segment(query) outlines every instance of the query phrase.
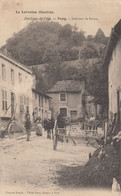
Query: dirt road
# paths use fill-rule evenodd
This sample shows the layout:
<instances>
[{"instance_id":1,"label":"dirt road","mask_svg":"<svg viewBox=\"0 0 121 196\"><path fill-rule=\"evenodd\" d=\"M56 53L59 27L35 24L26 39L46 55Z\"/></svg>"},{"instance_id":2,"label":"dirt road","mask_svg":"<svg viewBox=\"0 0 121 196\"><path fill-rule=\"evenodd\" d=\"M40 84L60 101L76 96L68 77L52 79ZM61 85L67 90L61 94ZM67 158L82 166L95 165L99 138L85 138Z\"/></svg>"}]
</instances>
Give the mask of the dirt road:
<instances>
[{"instance_id":1,"label":"dirt road","mask_svg":"<svg viewBox=\"0 0 121 196\"><path fill-rule=\"evenodd\" d=\"M94 152L94 148L90 146L87 146L85 141L79 142L76 146L70 141L67 143L59 143L56 151L53 150L53 145L52 140L46 138L46 133L41 137L37 137L34 132L32 134L31 141L27 142L25 136L21 137L17 139L12 139L6 138L0 141L0 190L4 196L4 194L9 195L31 195L51 194L49 193L59 194L63 188L59 186L58 182L56 180L58 176L58 171L64 166L73 166L71 167L79 166L85 164L88 160L88 154Z\"/></svg>"}]
</instances>

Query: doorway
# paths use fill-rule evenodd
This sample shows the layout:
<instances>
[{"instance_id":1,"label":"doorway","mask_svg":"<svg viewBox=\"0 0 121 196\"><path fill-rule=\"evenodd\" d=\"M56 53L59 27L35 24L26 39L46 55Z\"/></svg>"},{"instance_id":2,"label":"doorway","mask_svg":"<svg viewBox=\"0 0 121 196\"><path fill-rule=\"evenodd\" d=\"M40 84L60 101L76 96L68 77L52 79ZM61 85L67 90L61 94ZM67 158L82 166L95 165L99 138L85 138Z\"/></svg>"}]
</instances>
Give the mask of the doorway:
<instances>
[{"instance_id":1,"label":"doorway","mask_svg":"<svg viewBox=\"0 0 121 196\"><path fill-rule=\"evenodd\" d=\"M63 117L67 117L67 108L60 108L60 113Z\"/></svg>"},{"instance_id":2,"label":"doorway","mask_svg":"<svg viewBox=\"0 0 121 196\"><path fill-rule=\"evenodd\" d=\"M11 92L11 118L14 114L14 110L15 104L15 94Z\"/></svg>"}]
</instances>

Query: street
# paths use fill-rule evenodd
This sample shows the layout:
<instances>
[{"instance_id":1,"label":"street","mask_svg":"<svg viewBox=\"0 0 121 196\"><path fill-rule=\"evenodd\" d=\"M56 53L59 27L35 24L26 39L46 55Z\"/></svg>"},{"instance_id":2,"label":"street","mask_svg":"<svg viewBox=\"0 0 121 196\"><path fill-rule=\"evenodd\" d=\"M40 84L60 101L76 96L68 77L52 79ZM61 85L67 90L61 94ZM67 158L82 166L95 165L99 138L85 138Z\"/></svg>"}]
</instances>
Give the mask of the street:
<instances>
[{"instance_id":1,"label":"street","mask_svg":"<svg viewBox=\"0 0 121 196\"><path fill-rule=\"evenodd\" d=\"M58 192L64 189L58 184L56 180L58 176L57 172L64 166L70 166L74 167L79 166L84 164L88 161L89 157L89 153L94 153L95 148L86 145L86 141L77 142L76 146L70 141L66 143L59 142L56 151L53 150L53 141L46 138L46 133L45 131L42 137L35 136L35 132L32 132L31 141L27 142L25 136L18 137L13 139L5 138L0 141L0 155L1 159L0 164L1 164L0 171L0 190L5 191L3 192L10 195L13 191L13 195L17 190L21 194L26 192L26 194L32 194L33 189L35 194L38 190L38 194L43 191L54 191L54 193L60 193Z\"/></svg>"}]
</instances>

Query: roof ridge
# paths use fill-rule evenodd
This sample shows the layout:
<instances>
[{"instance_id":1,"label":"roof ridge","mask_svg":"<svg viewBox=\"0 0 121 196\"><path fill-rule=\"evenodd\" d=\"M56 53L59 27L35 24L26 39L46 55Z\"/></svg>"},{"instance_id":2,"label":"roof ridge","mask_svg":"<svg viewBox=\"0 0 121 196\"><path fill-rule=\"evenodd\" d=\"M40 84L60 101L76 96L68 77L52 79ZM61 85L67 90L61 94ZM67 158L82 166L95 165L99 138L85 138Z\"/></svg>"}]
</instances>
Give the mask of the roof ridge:
<instances>
[{"instance_id":1,"label":"roof ridge","mask_svg":"<svg viewBox=\"0 0 121 196\"><path fill-rule=\"evenodd\" d=\"M6 54L2 51L0 51L0 56L2 57L7 59L5 60L11 61L12 64L13 62L15 66L15 64L18 65L20 67L24 68L22 69L27 69L27 71L32 72L30 68L26 65L23 64L16 60L12 57Z\"/></svg>"}]
</instances>

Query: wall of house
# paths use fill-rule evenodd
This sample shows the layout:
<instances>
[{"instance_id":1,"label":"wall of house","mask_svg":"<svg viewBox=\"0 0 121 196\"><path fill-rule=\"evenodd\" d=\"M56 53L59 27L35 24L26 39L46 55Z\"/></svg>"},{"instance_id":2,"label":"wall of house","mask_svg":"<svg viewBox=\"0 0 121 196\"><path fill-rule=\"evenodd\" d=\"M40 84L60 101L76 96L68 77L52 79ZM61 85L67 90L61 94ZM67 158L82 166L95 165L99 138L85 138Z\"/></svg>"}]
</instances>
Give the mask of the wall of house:
<instances>
[{"instance_id":1,"label":"wall of house","mask_svg":"<svg viewBox=\"0 0 121 196\"><path fill-rule=\"evenodd\" d=\"M5 59L3 59L0 55L0 118L1 118L5 117L6 119L11 117L11 106L10 108L11 102L11 93L14 93L14 108L16 111L16 113L20 114L23 119L23 117L26 111L26 107L29 106L29 110L31 117L32 115L32 88L34 77L31 73L31 72L28 73L27 71L23 70ZM2 104L3 96L3 90L7 92L6 98L8 111L4 110L3 109L3 102ZM5 67L5 78L2 77L2 65L6 66ZM20 112L20 105L23 105L23 112ZM12 69L14 73L13 75L13 79L11 79L11 71ZM21 76L21 81L20 78L20 74Z\"/></svg>"},{"instance_id":2,"label":"wall of house","mask_svg":"<svg viewBox=\"0 0 121 196\"><path fill-rule=\"evenodd\" d=\"M60 93L48 93L51 98L52 96L51 102L50 100L50 105L53 117L55 118L60 112L60 108L67 108L67 117L70 117L70 111L77 111L77 117L80 117L82 114L83 107L82 104L82 93L66 93L67 97L67 100L65 101L60 101Z\"/></svg>"},{"instance_id":3,"label":"wall of house","mask_svg":"<svg viewBox=\"0 0 121 196\"><path fill-rule=\"evenodd\" d=\"M112 54L111 60L110 61L108 69L108 85L109 89L108 87L109 95L109 118L110 116L110 112L114 113L113 114L117 112L117 90L121 89L121 39L120 39L117 44Z\"/></svg>"}]
</instances>

